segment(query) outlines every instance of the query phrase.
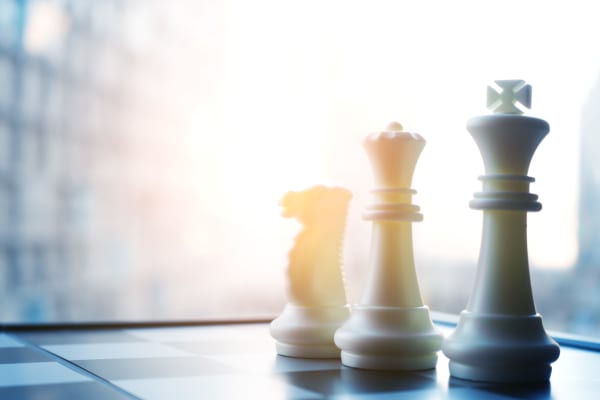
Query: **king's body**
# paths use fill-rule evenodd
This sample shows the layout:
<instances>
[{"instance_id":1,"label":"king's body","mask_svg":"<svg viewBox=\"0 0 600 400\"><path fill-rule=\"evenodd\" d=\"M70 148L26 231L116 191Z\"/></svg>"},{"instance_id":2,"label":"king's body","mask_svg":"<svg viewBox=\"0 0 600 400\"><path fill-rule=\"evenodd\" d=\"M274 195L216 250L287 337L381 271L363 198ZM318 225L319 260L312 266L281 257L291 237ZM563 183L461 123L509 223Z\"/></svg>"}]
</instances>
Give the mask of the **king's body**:
<instances>
[{"instance_id":1,"label":"king's body","mask_svg":"<svg viewBox=\"0 0 600 400\"><path fill-rule=\"evenodd\" d=\"M537 200L538 196L529 192L529 184L535 180L527 175L531 158L539 144L549 131L549 125L544 120L520 115L519 102L529 107L531 88L522 81L497 81L503 92L499 94L492 88L488 88L488 104L497 114L475 117L468 121L467 127L478 146L484 162L485 174L479 178L483 183L483 190L470 203L471 208L484 211L482 238L475 286L466 309L461 314L457 330L444 341L442 350L450 360L450 372L453 377L485 382L516 382L547 381L551 373L551 363L559 357L559 347L543 328L541 317L535 310L530 280L527 244L527 211L540 211L541 205Z\"/></svg>"}]
</instances>

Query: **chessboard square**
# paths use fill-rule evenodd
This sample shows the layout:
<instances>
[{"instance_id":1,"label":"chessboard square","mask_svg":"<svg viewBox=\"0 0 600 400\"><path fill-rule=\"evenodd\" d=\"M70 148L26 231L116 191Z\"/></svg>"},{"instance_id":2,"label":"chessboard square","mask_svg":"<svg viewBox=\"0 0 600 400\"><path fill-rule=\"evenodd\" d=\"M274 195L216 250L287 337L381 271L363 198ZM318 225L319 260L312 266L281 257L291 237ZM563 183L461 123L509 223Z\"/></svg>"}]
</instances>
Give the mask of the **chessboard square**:
<instances>
[{"instance_id":1,"label":"chessboard square","mask_svg":"<svg viewBox=\"0 0 600 400\"><path fill-rule=\"evenodd\" d=\"M263 353L261 354L216 355L207 355L205 357L216 361L239 371L243 371L247 373L270 374L277 374L302 371L314 371L337 370L341 368L340 360L318 360L295 358L279 356L274 353Z\"/></svg>"},{"instance_id":2,"label":"chessboard square","mask_svg":"<svg viewBox=\"0 0 600 400\"><path fill-rule=\"evenodd\" d=\"M343 389L341 370L337 369L338 370L316 371L290 372L279 376L279 377L290 386L298 387L313 392L318 393L327 398Z\"/></svg>"},{"instance_id":3,"label":"chessboard square","mask_svg":"<svg viewBox=\"0 0 600 400\"><path fill-rule=\"evenodd\" d=\"M500 393L495 393L491 391L479 390L472 387L465 387L463 388L453 387L448 391L448 395L447 399L454 400L471 399L476 400L480 399L491 400L510 400L526 398L548 398L546 393L546 396L542 395L535 395L531 397L527 396L525 397L509 395L505 395Z\"/></svg>"},{"instance_id":4,"label":"chessboard square","mask_svg":"<svg viewBox=\"0 0 600 400\"><path fill-rule=\"evenodd\" d=\"M28 341L38 345L80 344L93 343L117 343L140 342L141 339L133 336L121 330L58 330L54 331L44 331L19 333L19 337L22 337Z\"/></svg>"},{"instance_id":5,"label":"chessboard square","mask_svg":"<svg viewBox=\"0 0 600 400\"><path fill-rule=\"evenodd\" d=\"M54 360L41 352L28 347L7 347L3 348L0 348L0 364L17 363L26 363L37 362L52 361Z\"/></svg>"},{"instance_id":6,"label":"chessboard square","mask_svg":"<svg viewBox=\"0 0 600 400\"><path fill-rule=\"evenodd\" d=\"M6 334L2 333L0 333L0 348L11 347L24 347L24 344L10 336Z\"/></svg>"},{"instance_id":7,"label":"chessboard square","mask_svg":"<svg viewBox=\"0 0 600 400\"><path fill-rule=\"evenodd\" d=\"M54 384L48 384L29 386L22 386L0 387L0 399L21 400L30 400L37 399L41 400L64 399L106 400L120 400L131 399L132 397L114 388L95 382L91 381L89 382L68 383Z\"/></svg>"},{"instance_id":8,"label":"chessboard square","mask_svg":"<svg viewBox=\"0 0 600 400\"><path fill-rule=\"evenodd\" d=\"M413 398L417 398L424 393L429 396L446 386L437 382L434 375L430 376L424 376L420 374L408 371L371 371L344 367L339 370L323 371L311 371L291 372L281 376L290 384L315 392L321 393L328 398L334 396L350 396L347 398L355 398L351 396L383 395L393 393L411 393Z\"/></svg>"},{"instance_id":9,"label":"chessboard square","mask_svg":"<svg viewBox=\"0 0 600 400\"><path fill-rule=\"evenodd\" d=\"M223 365L225 365L237 371L253 374L266 375L275 372L275 354L250 354L228 355L205 356L205 358L211 359Z\"/></svg>"},{"instance_id":10,"label":"chessboard square","mask_svg":"<svg viewBox=\"0 0 600 400\"><path fill-rule=\"evenodd\" d=\"M327 396L327 399L334 400L421 400L444 399L468 400L469 399L473 400L488 399L487 397L463 397L457 398L453 396L449 396L447 397L441 393L436 394L426 390L424 391L418 391L411 390L407 391L388 392L374 393L347 393Z\"/></svg>"},{"instance_id":11,"label":"chessboard square","mask_svg":"<svg viewBox=\"0 0 600 400\"><path fill-rule=\"evenodd\" d=\"M268 339L270 338L268 327L266 324L230 324L232 325L209 326L171 327L132 329L124 331L128 334L139 338L145 340L160 342L176 342L183 343L187 342L212 341L218 340L223 341L244 342Z\"/></svg>"},{"instance_id":12,"label":"chessboard square","mask_svg":"<svg viewBox=\"0 0 600 400\"><path fill-rule=\"evenodd\" d=\"M90 378L74 371L56 362L42 362L38 363L26 363L0 364L0 387L13 386L33 385L59 383L82 382L91 380Z\"/></svg>"},{"instance_id":13,"label":"chessboard square","mask_svg":"<svg viewBox=\"0 0 600 400\"><path fill-rule=\"evenodd\" d=\"M237 330L232 326L227 325L225 326L170 327L131 329L125 331L127 334L140 339L158 342L195 342L200 340L205 341L220 340L224 341L235 340L243 340L247 337L243 333Z\"/></svg>"},{"instance_id":14,"label":"chessboard square","mask_svg":"<svg viewBox=\"0 0 600 400\"><path fill-rule=\"evenodd\" d=\"M131 358L179 357L193 356L193 354L185 351L176 349L172 347L158 343L146 342L132 342L130 343L107 343L85 344L65 344L41 346L46 350L63 358L70 360L85 360L108 359Z\"/></svg>"},{"instance_id":15,"label":"chessboard square","mask_svg":"<svg viewBox=\"0 0 600 400\"><path fill-rule=\"evenodd\" d=\"M275 344L268 335L264 340L245 339L243 340L218 339L208 340L201 339L194 342L163 342L170 346L199 355L232 354L258 354L267 352L270 353L275 353Z\"/></svg>"},{"instance_id":16,"label":"chessboard square","mask_svg":"<svg viewBox=\"0 0 600 400\"><path fill-rule=\"evenodd\" d=\"M342 368L341 359L311 359L297 358L282 356L277 356L275 363L275 372L282 373L293 372L314 371L337 370Z\"/></svg>"},{"instance_id":17,"label":"chessboard square","mask_svg":"<svg viewBox=\"0 0 600 400\"><path fill-rule=\"evenodd\" d=\"M297 400L302 399L322 399L322 395L297 387L288 385L283 381L264 376L221 375L223 376L211 376L187 378L170 378L114 381L116 385L141 398L152 400L165 400L190 398L199 399L246 399L250 400L277 399Z\"/></svg>"},{"instance_id":18,"label":"chessboard square","mask_svg":"<svg viewBox=\"0 0 600 400\"><path fill-rule=\"evenodd\" d=\"M135 379L194 376L215 375L236 372L229 367L212 360L200 357L163 357L161 358L149 358L143 359L139 358L129 359L104 359L75 361L77 365L97 375L109 380Z\"/></svg>"},{"instance_id":19,"label":"chessboard square","mask_svg":"<svg viewBox=\"0 0 600 400\"><path fill-rule=\"evenodd\" d=\"M235 331L242 333L247 339L248 337L255 338L270 338L270 323L250 323L248 324L242 324L232 325L231 328L237 330Z\"/></svg>"}]
</instances>

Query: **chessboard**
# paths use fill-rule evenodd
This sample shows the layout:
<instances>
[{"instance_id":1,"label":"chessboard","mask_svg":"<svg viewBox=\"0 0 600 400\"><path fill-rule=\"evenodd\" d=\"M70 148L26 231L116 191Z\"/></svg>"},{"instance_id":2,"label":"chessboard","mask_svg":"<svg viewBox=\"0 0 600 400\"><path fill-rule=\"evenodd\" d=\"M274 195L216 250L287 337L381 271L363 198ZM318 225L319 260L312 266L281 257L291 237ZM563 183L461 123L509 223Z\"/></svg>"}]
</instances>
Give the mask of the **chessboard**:
<instances>
[{"instance_id":1,"label":"chessboard","mask_svg":"<svg viewBox=\"0 0 600 400\"><path fill-rule=\"evenodd\" d=\"M550 384L506 385L477 383L449 377L447 358L440 352L437 369L414 372L377 372L344 367L335 359L303 359L278 356L266 322L254 323L228 323L168 326L121 326L88 328L84 326L26 329L7 329L0 334L0 399L104 399L351 399L372 400L395 399L511 399L516 398L551 399L596 399L600 390L600 353L591 349L582 349L562 343L561 357L554 365ZM448 335L453 327L437 324L444 334Z\"/></svg>"}]
</instances>

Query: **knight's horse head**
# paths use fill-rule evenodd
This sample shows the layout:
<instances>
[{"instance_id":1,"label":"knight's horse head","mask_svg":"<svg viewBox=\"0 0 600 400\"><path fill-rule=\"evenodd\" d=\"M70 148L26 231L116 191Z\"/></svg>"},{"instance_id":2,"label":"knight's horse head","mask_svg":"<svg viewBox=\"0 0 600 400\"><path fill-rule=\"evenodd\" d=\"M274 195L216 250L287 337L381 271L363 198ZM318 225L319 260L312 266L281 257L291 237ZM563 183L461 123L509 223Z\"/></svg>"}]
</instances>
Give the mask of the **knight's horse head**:
<instances>
[{"instance_id":1,"label":"knight's horse head","mask_svg":"<svg viewBox=\"0 0 600 400\"><path fill-rule=\"evenodd\" d=\"M338 187L329 187L321 185L317 185L301 192L293 191L287 192L280 201L282 208L282 216L288 218L295 218L305 225L312 225L318 223L322 225L331 222L332 218L338 218L346 214L347 210L348 204L352 196L348 190Z\"/></svg>"}]
</instances>

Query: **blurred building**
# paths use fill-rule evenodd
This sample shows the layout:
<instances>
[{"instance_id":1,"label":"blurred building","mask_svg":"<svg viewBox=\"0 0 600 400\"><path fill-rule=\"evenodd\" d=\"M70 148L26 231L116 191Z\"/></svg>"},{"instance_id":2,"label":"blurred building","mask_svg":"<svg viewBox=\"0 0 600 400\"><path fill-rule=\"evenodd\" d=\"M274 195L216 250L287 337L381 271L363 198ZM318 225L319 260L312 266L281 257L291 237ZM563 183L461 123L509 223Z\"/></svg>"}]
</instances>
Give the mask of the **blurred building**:
<instances>
[{"instance_id":1,"label":"blurred building","mask_svg":"<svg viewBox=\"0 0 600 400\"><path fill-rule=\"evenodd\" d=\"M186 112L186 100L197 89L195 82L185 79L196 66L178 53L185 45L188 25L180 17L177 25L172 23L160 2L125 0L92 1L4 0L0 2L0 258L0 318L4 321L23 321L109 319L137 316L150 319L152 310L160 316L165 277L157 273L165 264L185 266L195 261L172 244L185 228L185 214L194 199L186 191L186 169L181 160L182 140L171 133L182 129L180 116Z\"/></svg>"},{"instance_id":2,"label":"blurred building","mask_svg":"<svg viewBox=\"0 0 600 400\"><path fill-rule=\"evenodd\" d=\"M569 326L574 330L592 335L596 334L600 325L600 302L598 302L598 289L600 282L600 145L600 80L591 88L582 110L581 120L579 188L578 243L578 259L569 281L570 291L569 307L570 311Z\"/></svg>"},{"instance_id":3,"label":"blurred building","mask_svg":"<svg viewBox=\"0 0 600 400\"><path fill-rule=\"evenodd\" d=\"M0 320L4 322L115 320L115 319L193 319L259 313L276 314L283 303L285 257L299 228L279 219L277 201L292 184L321 179L356 189L345 245L349 256L343 261L359 294L368 257L369 225L361 222L362 200L371 186L370 173L359 144L363 134L391 116L407 113L432 134L428 152L449 153L445 146L457 146L462 156L481 161L466 134L448 136L443 112L451 98L438 95L463 90L460 78L449 80L439 73L446 48L462 54L448 71L463 72L464 66L493 58L471 52L474 45L451 28L455 19L429 20L430 10L416 3L389 2L378 7L217 0L0 0ZM538 309L552 328L590 333L600 325L596 282L600 281L600 172L597 163L600 93L597 85L582 116L579 258L577 266L554 271L531 268ZM459 176L476 185L472 171L449 168L439 176L438 166L443 158L424 158L419 171L429 171L418 186L432 222L419 273L429 305L435 310L457 313L464 308L476 270L467 246L476 254L479 224L466 205L469 192L456 186ZM418 40L398 33L394 23L400 15L431 35ZM471 224L474 234L451 241L448 232L455 232L458 221ZM461 23L466 33L473 30L469 23L489 17L483 7ZM448 24L449 39L457 48L444 46L436 32ZM533 72L544 60L535 58L523 60ZM566 75L539 78L551 87ZM424 71L421 64L404 61L430 55ZM390 62L371 62L391 55L389 49L401 49ZM464 124L459 107L446 114ZM556 46L550 35L539 42ZM513 45L497 54L513 54ZM442 81L453 83L441 91Z\"/></svg>"},{"instance_id":4,"label":"blurred building","mask_svg":"<svg viewBox=\"0 0 600 400\"><path fill-rule=\"evenodd\" d=\"M586 270L592 269L600 272L600 163L598 159L600 155L600 102L600 80L596 85L592 88L582 111L580 154L580 182L579 205L579 251L578 270L582 273Z\"/></svg>"}]
</instances>

